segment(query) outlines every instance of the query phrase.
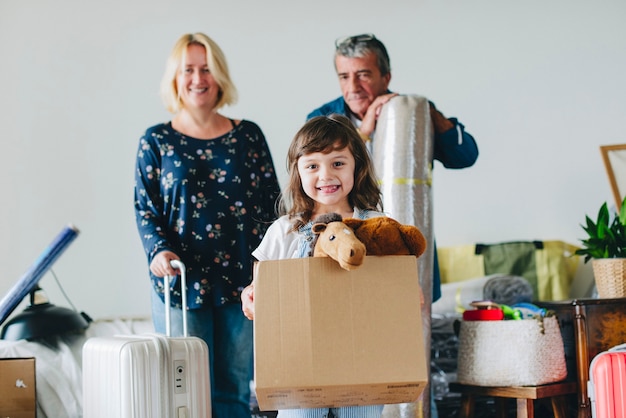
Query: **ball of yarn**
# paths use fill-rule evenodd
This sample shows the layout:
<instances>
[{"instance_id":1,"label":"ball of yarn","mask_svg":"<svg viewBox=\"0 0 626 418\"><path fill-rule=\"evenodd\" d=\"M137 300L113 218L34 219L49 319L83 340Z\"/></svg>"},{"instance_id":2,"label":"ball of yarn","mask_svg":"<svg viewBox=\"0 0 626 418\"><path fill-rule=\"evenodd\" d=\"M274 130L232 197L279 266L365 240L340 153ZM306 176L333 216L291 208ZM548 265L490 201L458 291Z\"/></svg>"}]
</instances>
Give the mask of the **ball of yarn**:
<instances>
[{"instance_id":1,"label":"ball of yarn","mask_svg":"<svg viewBox=\"0 0 626 418\"><path fill-rule=\"evenodd\" d=\"M485 284L483 288L483 299L490 300L496 303L510 306L519 303L532 303L533 299L533 290L531 285L525 277L510 275L503 275L490 278Z\"/></svg>"}]
</instances>

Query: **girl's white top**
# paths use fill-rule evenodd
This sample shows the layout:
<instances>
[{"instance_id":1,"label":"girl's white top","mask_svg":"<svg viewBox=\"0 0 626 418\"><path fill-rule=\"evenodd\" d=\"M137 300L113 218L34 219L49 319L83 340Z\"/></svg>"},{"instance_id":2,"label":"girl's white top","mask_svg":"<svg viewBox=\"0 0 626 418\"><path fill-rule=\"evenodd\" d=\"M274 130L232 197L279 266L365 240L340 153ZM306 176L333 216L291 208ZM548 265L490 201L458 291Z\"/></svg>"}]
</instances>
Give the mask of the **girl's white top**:
<instances>
[{"instance_id":1,"label":"girl's white top","mask_svg":"<svg viewBox=\"0 0 626 418\"><path fill-rule=\"evenodd\" d=\"M314 237L311 229L313 222L311 221L302 227L297 232L292 230L292 223L287 214L278 219L267 229L266 233L259 246L253 251L252 255L259 261L288 259L293 258L301 258L310 256L311 249L310 244ZM367 210L360 210L355 208L352 218L367 219L375 217L386 216L385 214L380 212Z\"/></svg>"}]
</instances>

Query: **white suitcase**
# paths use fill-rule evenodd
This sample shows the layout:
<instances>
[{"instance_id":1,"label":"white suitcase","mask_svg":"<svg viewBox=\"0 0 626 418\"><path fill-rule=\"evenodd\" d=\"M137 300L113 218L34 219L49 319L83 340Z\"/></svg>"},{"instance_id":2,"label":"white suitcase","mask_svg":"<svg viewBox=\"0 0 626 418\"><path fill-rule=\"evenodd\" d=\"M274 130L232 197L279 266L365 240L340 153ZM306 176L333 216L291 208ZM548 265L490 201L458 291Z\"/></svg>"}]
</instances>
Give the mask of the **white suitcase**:
<instances>
[{"instance_id":1,"label":"white suitcase","mask_svg":"<svg viewBox=\"0 0 626 418\"><path fill-rule=\"evenodd\" d=\"M211 418L211 403L208 355L208 347L202 339L188 336L185 292L181 292L183 296L183 337L170 337L170 311L166 308L166 336L158 334L134 335L90 338L83 347L83 418ZM186 288L185 266L180 261L173 261L171 265L181 271L182 289ZM169 278L165 278L165 306L170 307Z\"/></svg>"}]
</instances>

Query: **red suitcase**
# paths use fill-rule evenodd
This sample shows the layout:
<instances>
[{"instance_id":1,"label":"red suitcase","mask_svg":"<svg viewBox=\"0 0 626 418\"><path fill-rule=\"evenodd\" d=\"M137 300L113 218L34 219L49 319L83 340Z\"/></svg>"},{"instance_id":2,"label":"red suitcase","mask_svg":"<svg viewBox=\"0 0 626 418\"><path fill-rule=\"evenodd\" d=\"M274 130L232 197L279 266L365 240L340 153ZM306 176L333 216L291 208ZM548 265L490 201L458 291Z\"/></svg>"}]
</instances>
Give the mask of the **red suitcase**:
<instances>
[{"instance_id":1,"label":"red suitcase","mask_svg":"<svg viewBox=\"0 0 626 418\"><path fill-rule=\"evenodd\" d=\"M592 418L622 418L626 417L626 344L622 344L600 353L593 359L590 365L590 369L588 387L588 394L591 404Z\"/></svg>"}]
</instances>

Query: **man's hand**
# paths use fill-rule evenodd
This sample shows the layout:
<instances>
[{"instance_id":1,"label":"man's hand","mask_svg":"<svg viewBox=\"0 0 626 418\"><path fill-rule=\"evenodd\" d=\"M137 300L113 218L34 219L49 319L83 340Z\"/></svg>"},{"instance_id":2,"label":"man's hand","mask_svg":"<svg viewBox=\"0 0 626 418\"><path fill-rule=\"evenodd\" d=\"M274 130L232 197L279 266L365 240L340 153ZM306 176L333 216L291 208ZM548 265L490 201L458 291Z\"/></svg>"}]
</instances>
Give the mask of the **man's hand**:
<instances>
[{"instance_id":1,"label":"man's hand","mask_svg":"<svg viewBox=\"0 0 626 418\"><path fill-rule=\"evenodd\" d=\"M436 134L440 134L454 128L454 124L443 115L435 106L433 102L429 101L430 109L430 114L434 129Z\"/></svg>"},{"instance_id":2,"label":"man's hand","mask_svg":"<svg viewBox=\"0 0 626 418\"><path fill-rule=\"evenodd\" d=\"M389 93L378 96L370 105L365 115L362 120L362 123L359 129L361 133L371 138L372 135L375 130L376 126L377 119L380 113L382 106L386 103L392 98L398 95L398 93Z\"/></svg>"}]
</instances>

